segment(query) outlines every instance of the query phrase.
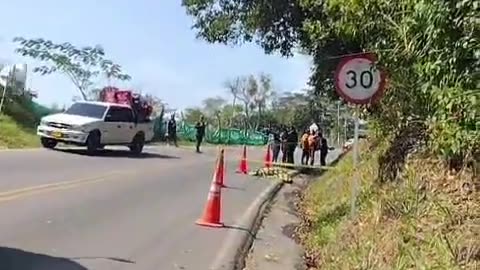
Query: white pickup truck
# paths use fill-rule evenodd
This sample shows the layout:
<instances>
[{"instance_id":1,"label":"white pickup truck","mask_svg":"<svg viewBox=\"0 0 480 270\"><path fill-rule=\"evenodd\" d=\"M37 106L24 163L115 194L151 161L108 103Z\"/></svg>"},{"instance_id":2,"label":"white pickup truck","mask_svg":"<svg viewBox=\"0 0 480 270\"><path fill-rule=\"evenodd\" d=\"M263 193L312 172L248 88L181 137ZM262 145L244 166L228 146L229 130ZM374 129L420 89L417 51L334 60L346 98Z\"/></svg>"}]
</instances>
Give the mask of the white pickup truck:
<instances>
[{"instance_id":1,"label":"white pickup truck","mask_svg":"<svg viewBox=\"0 0 480 270\"><path fill-rule=\"evenodd\" d=\"M44 148L54 148L58 142L83 146L86 146L88 154L94 154L97 150L102 148L107 145L123 145L128 146L133 153L138 154L142 152L145 143L151 141L154 135L153 126L153 122L138 122L134 112L130 106L113 103L84 101L75 103L63 113L49 115L42 118L40 124L37 128L37 133Z\"/></svg>"}]
</instances>

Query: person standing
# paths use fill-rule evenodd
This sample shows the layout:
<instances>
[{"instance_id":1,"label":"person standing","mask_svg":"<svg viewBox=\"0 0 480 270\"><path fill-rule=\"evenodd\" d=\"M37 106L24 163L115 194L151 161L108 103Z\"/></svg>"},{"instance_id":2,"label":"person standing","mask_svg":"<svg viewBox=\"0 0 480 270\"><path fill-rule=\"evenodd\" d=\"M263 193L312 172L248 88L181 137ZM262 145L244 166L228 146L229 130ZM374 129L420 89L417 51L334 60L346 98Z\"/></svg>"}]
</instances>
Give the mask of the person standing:
<instances>
[{"instance_id":1,"label":"person standing","mask_svg":"<svg viewBox=\"0 0 480 270\"><path fill-rule=\"evenodd\" d=\"M272 139L271 144L273 156L272 161L275 163L277 163L281 147L281 143L280 136L278 128L275 128L271 130Z\"/></svg>"},{"instance_id":2,"label":"person standing","mask_svg":"<svg viewBox=\"0 0 480 270\"><path fill-rule=\"evenodd\" d=\"M289 132L288 130L287 141L288 146L287 155L287 163L294 164L294 155L298 142L298 134L295 128L296 127L291 126Z\"/></svg>"},{"instance_id":3,"label":"person standing","mask_svg":"<svg viewBox=\"0 0 480 270\"><path fill-rule=\"evenodd\" d=\"M177 129L176 125L175 114L173 114L172 113L171 118L168 122L167 127L167 131L169 144L173 142L176 147L178 147L177 141L176 130Z\"/></svg>"},{"instance_id":4,"label":"person standing","mask_svg":"<svg viewBox=\"0 0 480 270\"><path fill-rule=\"evenodd\" d=\"M321 142L320 143L320 162L321 166L326 166L326 159L328 152L329 149L326 138L323 137L322 133L320 133L320 138Z\"/></svg>"},{"instance_id":5,"label":"person standing","mask_svg":"<svg viewBox=\"0 0 480 270\"><path fill-rule=\"evenodd\" d=\"M204 120L204 116L202 115L199 120L196 124L195 126L196 132L196 151L197 153L201 153L200 148L202 142L205 135L206 123Z\"/></svg>"},{"instance_id":6,"label":"person standing","mask_svg":"<svg viewBox=\"0 0 480 270\"><path fill-rule=\"evenodd\" d=\"M281 128L282 130L280 134L281 147L282 155L282 163L286 163L287 162L288 150L288 141L287 143L288 135L288 131L285 126L282 126Z\"/></svg>"},{"instance_id":7,"label":"person standing","mask_svg":"<svg viewBox=\"0 0 480 270\"><path fill-rule=\"evenodd\" d=\"M318 139L318 134L317 136L316 132L310 132L310 134L308 137L308 141L309 157L309 161L311 166L315 165L314 164L315 157L315 153L317 149Z\"/></svg>"},{"instance_id":8,"label":"person standing","mask_svg":"<svg viewBox=\"0 0 480 270\"><path fill-rule=\"evenodd\" d=\"M319 129L318 125L314 122L313 121L309 128L311 134L316 133L318 133Z\"/></svg>"},{"instance_id":9,"label":"person standing","mask_svg":"<svg viewBox=\"0 0 480 270\"><path fill-rule=\"evenodd\" d=\"M309 149L308 138L310 133L308 129L305 129L304 133L301 138L300 145L301 149L302 147L302 151L301 164L304 165L308 165L309 157L309 153L310 155Z\"/></svg>"}]
</instances>

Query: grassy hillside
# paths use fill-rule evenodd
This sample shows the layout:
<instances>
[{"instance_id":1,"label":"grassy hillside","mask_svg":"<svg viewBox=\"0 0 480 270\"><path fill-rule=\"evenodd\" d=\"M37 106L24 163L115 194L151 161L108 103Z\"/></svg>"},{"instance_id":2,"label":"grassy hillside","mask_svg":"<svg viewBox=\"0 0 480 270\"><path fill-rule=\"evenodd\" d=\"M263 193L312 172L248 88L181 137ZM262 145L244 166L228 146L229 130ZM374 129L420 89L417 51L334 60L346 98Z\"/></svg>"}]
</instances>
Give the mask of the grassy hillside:
<instances>
[{"instance_id":1,"label":"grassy hillside","mask_svg":"<svg viewBox=\"0 0 480 270\"><path fill-rule=\"evenodd\" d=\"M4 105L0 114L0 148L17 148L34 147L39 146L39 140L35 134L35 129L41 118L46 115L54 112L54 110L41 105L32 100L32 98L27 95L22 94L22 92L14 89L7 89L7 94Z\"/></svg>"},{"instance_id":2,"label":"grassy hillside","mask_svg":"<svg viewBox=\"0 0 480 270\"><path fill-rule=\"evenodd\" d=\"M39 140L35 134L34 128L31 129L21 126L14 121L11 117L4 115L0 115L0 148L20 148L37 147L39 144Z\"/></svg>"},{"instance_id":3,"label":"grassy hillside","mask_svg":"<svg viewBox=\"0 0 480 270\"><path fill-rule=\"evenodd\" d=\"M300 205L303 221L298 233L300 240L306 248L308 265L321 269L480 269L480 179L474 180L472 173L467 170L455 175L446 172L444 164L426 154L418 152L409 157L395 182L379 183L379 157L386 149L381 146L375 147L365 144L362 147L361 166L359 170L362 185L358 203L358 215L352 220L349 215L350 211L351 182L353 173L351 152L340 162L336 168L332 169L306 191Z\"/></svg>"}]
</instances>

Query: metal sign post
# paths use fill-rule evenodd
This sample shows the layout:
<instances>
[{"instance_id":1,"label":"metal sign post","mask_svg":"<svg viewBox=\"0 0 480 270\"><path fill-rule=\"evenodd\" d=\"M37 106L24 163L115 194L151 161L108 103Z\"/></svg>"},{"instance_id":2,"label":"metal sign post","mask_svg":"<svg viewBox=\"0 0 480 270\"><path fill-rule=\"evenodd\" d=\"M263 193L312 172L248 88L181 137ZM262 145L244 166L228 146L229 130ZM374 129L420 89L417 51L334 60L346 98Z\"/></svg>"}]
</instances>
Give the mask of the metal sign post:
<instances>
[{"instance_id":1,"label":"metal sign post","mask_svg":"<svg viewBox=\"0 0 480 270\"><path fill-rule=\"evenodd\" d=\"M354 133L353 154L353 163L354 171L352 187L351 211L351 216L355 216L355 211L356 199L358 191L359 185L358 165L359 155L358 150L359 128L359 112L360 114L359 106L355 106L354 119Z\"/></svg>"},{"instance_id":2,"label":"metal sign post","mask_svg":"<svg viewBox=\"0 0 480 270\"><path fill-rule=\"evenodd\" d=\"M338 101L337 104L337 144L339 148L341 146L340 141L340 101Z\"/></svg>"},{"instance_id":3,"label":"metal sign post","mask_svg":"<svg viewBox=\"0 0 480 270\"><path fill-rule=\"evenodd\" d=\"M374 55L370 54L363 54L359 55L346 57L341 60L337 68L335 75L335 84L337 93L345 100L350 103L355 105L354 120L354 131L353 158L354 174L352 184L351 213L352 218L356 212L356 197L357 199L360 184L358 171L359 155L358 143L359 137L359 127L360 105L370 104L377 101L382 94L385 83L385 77L383 71L378 69L374 66L376 59Z\"/></svg>"}]
</instances>

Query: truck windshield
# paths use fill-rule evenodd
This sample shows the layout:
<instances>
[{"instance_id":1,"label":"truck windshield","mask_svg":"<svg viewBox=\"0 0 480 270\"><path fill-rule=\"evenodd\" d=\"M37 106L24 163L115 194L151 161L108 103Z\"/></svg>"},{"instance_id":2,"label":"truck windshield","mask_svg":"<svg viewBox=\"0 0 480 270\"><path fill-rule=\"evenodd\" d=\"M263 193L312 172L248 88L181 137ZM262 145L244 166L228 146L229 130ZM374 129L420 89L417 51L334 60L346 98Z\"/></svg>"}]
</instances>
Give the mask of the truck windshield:
<instances>
[{"instance_id":1,"label":"truck windshield","mask_svg":"<svg viewBox=\"0 0 480 270\"><path fill-rule=\"evenodd\" d=\"M100 119L103 118L104 113L107 107L105 106L95 104L81 103L74 103L69 109L65 111L65 114L68 114L82 116Z\"/></svg>"}]
</instances>

